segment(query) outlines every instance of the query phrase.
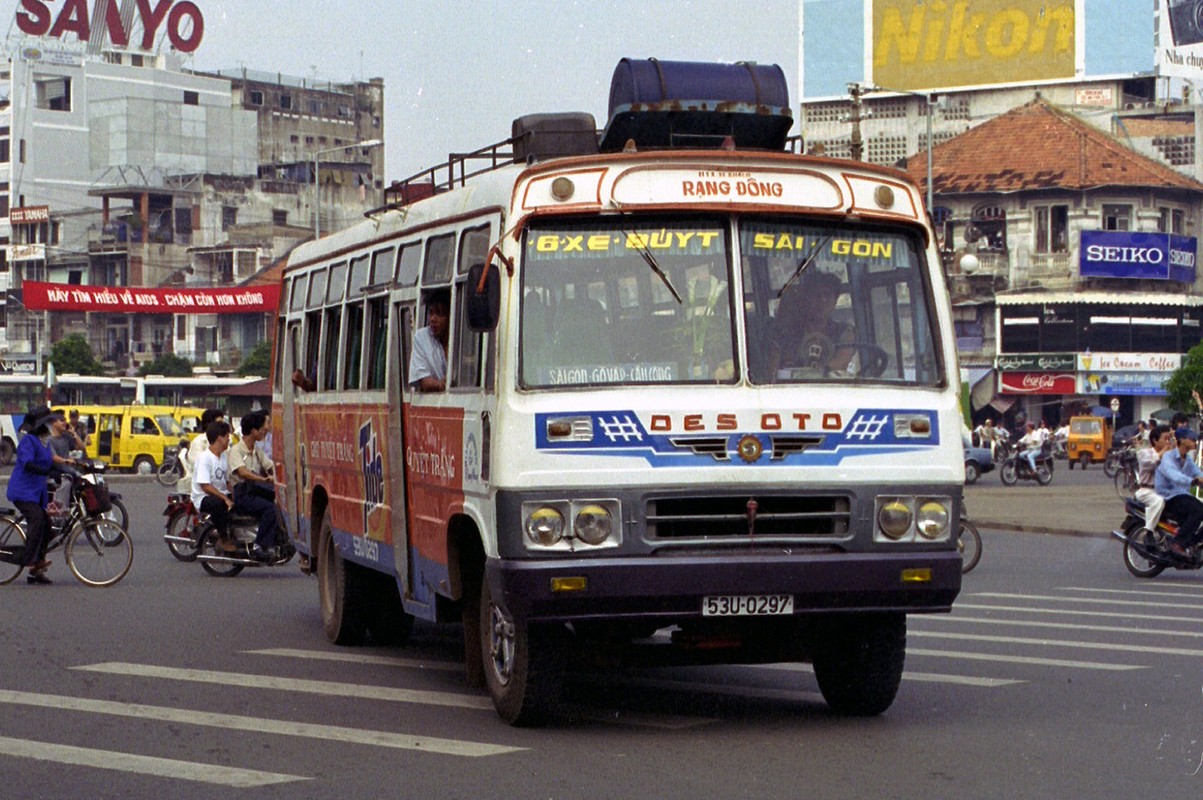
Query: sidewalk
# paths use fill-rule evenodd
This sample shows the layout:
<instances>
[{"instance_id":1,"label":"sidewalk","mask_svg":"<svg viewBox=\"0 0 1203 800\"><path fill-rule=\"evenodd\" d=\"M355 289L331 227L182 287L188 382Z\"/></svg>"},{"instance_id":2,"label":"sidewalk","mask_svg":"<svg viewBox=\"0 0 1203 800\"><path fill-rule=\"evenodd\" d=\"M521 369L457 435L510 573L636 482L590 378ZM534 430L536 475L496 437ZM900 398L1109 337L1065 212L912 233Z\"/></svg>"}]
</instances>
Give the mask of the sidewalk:
<instances>
[{"instance_id":1,"label":"sidewalk","mask_svg":"<svg viewBox=\"0 0 1203 800\"><path fill-rule=\"evenodd\" d=\"M1029 481L1023 481L1012 487L1003 486L992 474L979 483L965 487L965 505L969 518L980 528L995 528L1027 532L1079 536L1106 537L1122 523L1124 508L1112 483L1089 485L1057 485L1055 478L1053 484L1043 487Z\"/></svg>"}]
</instances>

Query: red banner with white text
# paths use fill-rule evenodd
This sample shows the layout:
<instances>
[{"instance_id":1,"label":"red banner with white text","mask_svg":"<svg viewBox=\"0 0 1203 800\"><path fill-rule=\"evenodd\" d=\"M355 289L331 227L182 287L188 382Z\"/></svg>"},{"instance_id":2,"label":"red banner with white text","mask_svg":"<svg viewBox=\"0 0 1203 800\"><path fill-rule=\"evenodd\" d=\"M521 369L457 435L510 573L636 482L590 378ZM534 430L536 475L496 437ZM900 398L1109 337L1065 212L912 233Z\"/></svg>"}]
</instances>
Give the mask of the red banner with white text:
<instances>
[{"instance_id":1,"label":"red banner with white text","mask_svg":"<svg viewBox=\"0 0 1203 800\"><path fill-rule=\"evenodd\" d=\"M22 303L30 311L106 311L120 313L168 314L273 312L277 310L281 288L280 283L264 284L233 288L154 288L87 286L25 281L22 285Z\"/></svg>"}]
</instances>

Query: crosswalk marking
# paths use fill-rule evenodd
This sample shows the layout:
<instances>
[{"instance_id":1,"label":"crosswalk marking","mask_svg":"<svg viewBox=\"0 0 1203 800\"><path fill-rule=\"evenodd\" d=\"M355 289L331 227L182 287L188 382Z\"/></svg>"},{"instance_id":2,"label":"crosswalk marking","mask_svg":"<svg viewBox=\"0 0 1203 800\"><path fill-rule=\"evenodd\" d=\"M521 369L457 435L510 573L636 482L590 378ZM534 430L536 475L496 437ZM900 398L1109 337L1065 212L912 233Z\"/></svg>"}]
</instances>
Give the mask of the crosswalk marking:
<instances>
[{"instance_id":1,"label":"crosswalk marking","mask_svg":"<svg viewBox=\"0 0 1203 800\"><path fill-rule=\"evenodd\" d=\"M1025 627L1080 630L1120 634L1153 635L1172 636L1178 638L1203 638L1203 632L1165 629L1148 629L1087 624L1070 622L1053 622L1032 620L958 616L954 615L932 615L924 620L925 624L930 620L938 620L942 623L947 622ZM916 631L912 624L909 630Z\"/></svg>"},{"instance_id":2,"label":"crosswalk marking","mask_svg":"<svg viewBox=\"0 0 1203 800\"><path fill-rule=\"evenodd\" d=\"M370 665L394 666L404 668L420 670L463 671L463 664L456 662L420 660L416 659L358 653L306 650L291 648L271 648L257 650L243 651L247 654L315 660L319 660Z\"/></svg>"},{"instance_id":3,"label":"crosswalk marking","mask_svg":"<svg viewBox=\"0 0 1203 800\"><path fill-rule=\"evenodd\" d=\"M924 619L939 619L956 618L957 611L965 609L995 611L1006 611L1038 614L1125 618L1129 619L1133 618L1146 619L1147 615L1140 612L1111 612L1070 609L1035 608L1034 607L963 603L957 602L953 615L924 615ZM1203 621L1197 617L1183 617L1158 613L1156 619L1160 622L1183 622L1198 623Z\"/></svg>"},{"instance_id":4,"label":"crosswalk marking","mask_svg":"<svg viewBox=\"0 0 1203 800\"><path fill-rule=\"evenodd\" d=\"M1072 641L986 635L949 632L925 631L914 631L909 634L926 638L937 638L970 641L1013 644L1024 644L1048 647L1059 647L1142 653L1152 653L1198 657L1203 656L1203 650L1149 646L1099 642Z\"/></svg>"},{"instance_id":5,"label":"crosswalk marking","mask_svg":"<svg viewBox=\"0 0 1203 800\"><path fill-rule=\"evenodd\" d=\"M974 653L962 651L938 650L907 647L907 655L939 657L957 659L998 662L1018 664L1113 671L1127 671L1147 669L1144 665L1131 665L1029 657L1007 654Z\"/></svg>"},{"instance_id":6,"label":"crosswalk marking","mask_svg":"<svg viewBox=\"0 0 1203 800\"><path fill-rule=\"evenodd\" d=\"M1028 682L1024 680L980 677L920 672L913 672L908 670L903 673L903 681L925 682L964 685L989 688L993 688ZM754 669L767 669L789 671L799 671L813 673L813 666L809 664L793 663L784 663L780 664L757 665Z\"/></svg>"},{"instance_id":7,"label":"crosswalk marking","mask_svg":"<svg viewBox=\"0 0 1203 800\"><path fill-rule=\"evenodd\" d=\"M71 669L92 672L213 684L239 689L262 689L297 692L322 695L482 710L493 710L493 703L486 698L470 695L369 685L354 684L219 671L164 667L155 665L108 662L96 664L77 666Z\"/></svg>"},{"instance_id":8,"label":"crosswalk marking","mask_svg":"<svg viewBox=\"0 0 1203 800\"><path fill-rule=\"evenodd\" d=\"M1088 592L1102 594L1111 594L1134 595L1154 597L1177 597L1195 600L1203 599L1203 586L1199 587L1200 591L1189 593L1182 593L1168 590L1175 587L1156 588L1150 587L1142 590L1132 589L1116 589L1085 587L1060 587L1059 591L1069 591Z\"/></svg>"},{"instance_id":9,"label":"crosswalk marking","mask_svg":"<svg viewBox=\"0 0 1203 800\"><path fill-rule=\"evenodd\" d=\"M12 704L212 727L235 730L310 738L399 749L432 752L449 755L474 757L498 755L520 751L524 748L408 734L252 717L246 716L149 705L0 690L0 704Z\"/></svg>"},{"instance_id":10,"label":"crosswalk marking","mask_svg":"<svg viewBox=\"0 0 1203 800\"><path fill-rule=\"evenodd\" d=\"M0 737L0 753L7 757L20 757L43 761L219 785L237 788L249 788L297 781L310 780L302 776L244 769L180 760L170 759L6 737Z\"/></svg>"},{"instance_id":11,"label":"crosswalk marking","mask_svg":"<svg viewBox=\"0 0 1203 800\"><path fill-rule=\"evenodd\" d=\"M979 592L972 595L974 597L1035 600L1043 601L1114 605L1118 604L1115 600L1096 598L1086 598L1075 596L1041 595L1034 595L1011 593ZM1189 610L1179 603L1126 600L1122 605L1156 608L1171 608L1181 611Z\"/></svg>"}]
</instances>

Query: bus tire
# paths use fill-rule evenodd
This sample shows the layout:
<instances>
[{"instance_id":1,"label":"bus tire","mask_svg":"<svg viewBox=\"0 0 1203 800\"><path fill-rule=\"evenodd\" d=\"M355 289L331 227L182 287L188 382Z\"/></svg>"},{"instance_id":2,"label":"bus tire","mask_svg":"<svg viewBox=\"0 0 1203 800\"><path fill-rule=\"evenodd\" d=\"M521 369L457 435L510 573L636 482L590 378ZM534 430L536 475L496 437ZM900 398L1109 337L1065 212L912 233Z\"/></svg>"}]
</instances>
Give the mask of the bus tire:
<instances>
[{"instance_id":1,"label":"bus tire","mask_svg":"<svg viewBox=\"0 0 1203 800\"><path fill-rule=\"evenodd\" d=\"M480 627L486 684L498 715L509 724L518 727L532 727L544 724L558 702L563 676L564 638L566 633L561 627L532 625L515 621L507 611L495 602L486 576L482 576L480 595Z\"/></svg>"},{"instance_id":2,"label":"bus tire","mask_svg":"<svg viewBox=\"0 0 1203 800\"><path fill-rule=\"evenodd\" d=\"M904 614L872 614L831 620L819 626L812 647L813 669L821 692L829 707L837 714L849 716L873 716L883 713L892 703L898 691L905 661L906 623Z\"/></svg>"},{"instance_id":3,"label":"bus tire","mask_svg":"<svg viewBox=\"0 0 1203 800\"><path fill-rule=\"evenodd\" d=\"M322 626L327 639L332 643L345 646L355 646L363 643L367 630L367 599L368 589L363 568L348 562L338 553L330 528L327 515L323 515L318 536L318 584Z\"/></svg>"}]
</instances>

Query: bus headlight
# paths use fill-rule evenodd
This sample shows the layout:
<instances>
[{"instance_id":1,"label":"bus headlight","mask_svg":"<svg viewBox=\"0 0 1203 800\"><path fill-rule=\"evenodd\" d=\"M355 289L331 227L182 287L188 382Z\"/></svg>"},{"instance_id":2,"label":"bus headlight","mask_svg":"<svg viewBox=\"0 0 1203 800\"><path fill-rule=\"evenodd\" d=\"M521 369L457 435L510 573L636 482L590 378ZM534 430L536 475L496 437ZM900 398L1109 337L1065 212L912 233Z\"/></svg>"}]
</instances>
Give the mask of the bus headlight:
<instances>
[{"instance_id":1,"label":"bus headlight","mask_svg":"<svg viewBox=\"0 0 1203 800\"><path fill-rule=\"evenodd\" d=\"M534 510L525 517L524 526L528 538L535 544L546 547L553 546L562 540L565 527L565 521L563 513L554 507L543 506Z\"/></svg>"},{"instance_id":2,"label":"bus headlight","mask_svg":"<svg viewBox=\"0 0 1203 800\"><path fill-rule=\"evenodd\" d=\"M900 499L895 498L890 500L879 499L879 507L877 515L878 527L883 534L890 539L895 540L901 539L910 531L913 515L911 507Z\"/></svg>"},{"instance_id":3,"label":"bus headlight","mask_svg":"<svg viewBox=\"0 0 1203 800\"><path fill-rule=\"evenodd\" d=\"M577 512L574 522L574 530L575 536L585 543L596 546L601 544L609 538L613 529L613 519L609 510L598 504L588 504L581 507Z\"/></svg>"},{"instance_id":4,"label":"bus headlight","mask_svg":"<svg viewBox=\"0 0 1203 800\"><path fill-rule=\"evenodd\" d=\"M950 515L948 507L937 499L929 498L921 502L918 510L916 524L918 533L927 540L934 540L946 537L948 533L950 521Z\"/></svg>"}]
</instances>

